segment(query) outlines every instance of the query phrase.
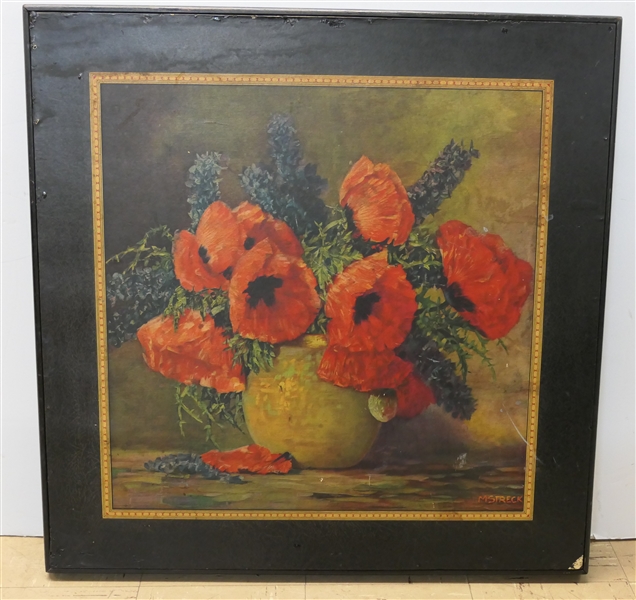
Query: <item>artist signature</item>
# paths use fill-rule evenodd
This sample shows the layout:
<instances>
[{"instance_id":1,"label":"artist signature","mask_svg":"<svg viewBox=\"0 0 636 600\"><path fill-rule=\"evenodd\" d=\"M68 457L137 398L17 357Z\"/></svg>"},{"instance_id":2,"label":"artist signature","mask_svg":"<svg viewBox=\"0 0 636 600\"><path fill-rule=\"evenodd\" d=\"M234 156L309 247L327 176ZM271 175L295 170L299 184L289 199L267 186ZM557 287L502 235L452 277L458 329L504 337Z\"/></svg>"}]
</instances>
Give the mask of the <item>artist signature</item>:
<instances>
[{"instance_id":1,"label":"artist signature","mask_svg":"<svg viewBox=\"0 0 636 600\"><path fill-rule=\"evenodd\" d=\"M478 503L497 504L517 504L523 502L523 496L510 496L488 495L481 495L478 499Z\"/></svg>"}]
</instances>

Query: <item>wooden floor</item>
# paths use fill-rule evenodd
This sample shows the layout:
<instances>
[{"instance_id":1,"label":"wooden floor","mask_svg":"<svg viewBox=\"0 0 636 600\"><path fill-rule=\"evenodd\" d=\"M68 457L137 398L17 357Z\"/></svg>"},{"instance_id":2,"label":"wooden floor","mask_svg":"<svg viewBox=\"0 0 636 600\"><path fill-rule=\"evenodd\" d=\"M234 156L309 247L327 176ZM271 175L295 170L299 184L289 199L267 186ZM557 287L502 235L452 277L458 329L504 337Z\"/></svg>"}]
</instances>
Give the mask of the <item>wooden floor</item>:
<instances>
[{"instance_id":1,"label":"wooden floor","mask_svg":"<svg viewBox=\"0 0 636 600\"><path fill-rule=\"evenodd\" d=\"M259 577L171 576L103 576L49 575L45 573L43 563L43 543L41 538L2 537L0 541L1 565L0 579L1 591L0 597L5 600L32 599L91 599L199 599L310 600L363 599L367 600L428 599L468 600L495 599L603 600L635 598L635 541L592 542L590 574L561 582L556 578L508 578L500 576L466 576L460 575L395 577L390 579L344 577L327 579L316 576L276 578Z\"/></svg>"}]
</instances>

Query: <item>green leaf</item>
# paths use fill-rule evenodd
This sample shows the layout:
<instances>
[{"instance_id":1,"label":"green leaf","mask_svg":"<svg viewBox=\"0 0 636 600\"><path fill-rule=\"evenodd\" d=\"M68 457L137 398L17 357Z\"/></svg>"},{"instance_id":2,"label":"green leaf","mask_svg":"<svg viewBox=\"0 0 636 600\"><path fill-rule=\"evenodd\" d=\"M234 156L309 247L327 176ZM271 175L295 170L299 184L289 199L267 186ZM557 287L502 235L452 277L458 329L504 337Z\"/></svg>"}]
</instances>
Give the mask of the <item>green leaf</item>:
<instances>
[{"instance_id":1,"label":"green leaf","mask_svg":"<svg viewBox=\"0 0 636 600\"><path fill-rule=\"evenodd\" d=\"M115 255L106 261L107 263L119 263L126 259L130 261L122 272L123 274L134 271L140 267L159 266L166 268L172 269L172 255L171 248L166 249L165 245L169 242L171 246L173 239L173 235L166 226L160 226L155 228L150 229L138 243ZM154 239L164 241L163 247L150 242Z\"/></svg>"},{"instance_id":2,"label":"green leaf","mask_svg":"<svg viewBox=\"0 0 636 600\"><path fill-rule=\"evenodd\" d=\"M244 338L238 334L236 334L228 340L228 345L234 353L234 364L241 364L246 372L258 373L261 371L267 371L273 367L273 361L275 357L275 348L273 344L253 339Z\"/></svg>"},{"instance_id":3,"label":"green leaf","mask_svg":"<svg viewBox=\"0 0 636 600\"><path fill-rule=\"evenodd\" d=\"M206 441L210 442L218 447L212 436L213 424L221 427L228 424L244 432L244 422L242 406L242 394L234 392L226 393L219 393L215 389L196 385L186 385L178 383L175 388L175 402L177 406L178 422L182 436L186 436L184 427L189 422L183 417L188 416L193 421L203 426Z\"/></svg>"},{"instance_id":4,"label":"green leaf","mask_svg":"<svg viewBox=\"0 0 636 600\"><path fill-rule=\"evenodd\" d=\"M209 316L213 317L217 326L230 330L231 328L229 317L229 300L226 292L217 289L211 290L205 290L199 293L187 291L183 287L179 286L172 295L164 312L164 315L172 317L174 321L175 331L177 327L179 319L187 309L198 311L202 318Z\"/></svg>"},{"instance_id":5,"label":"green leaf","mask_svg":"<svg viewBox=\"0 0 636 600\"><path fill-rule=\"evenodd\" d=\"M139 327L163 312L178 283L174 275L171 251L172 233L164 226L150 229L138 243L113 256L106 262L112 264L121 264L124 268L119 272L109 272L106 277L106 293L108 305L108 333L109 343L116 347L135 337Z\"/></svg>"},{"instance_id":6,"label":"green leaf","mask_svg":"<svg viewBox=\"0 0 636 600\"><path fill-rule=\"evenodd\" d=\"M429 340L434 340L440 350L448 357L455 357L457 361L461 375L465 381L469 371L469 360L474 356L480 357L482 361L491 371L493 378L495 377L494 366L488 352L488 340L468 322L437 293L436 299L430 291L421 291L417 295L418 309L414 321L413 327L419 337Z\"/></svg>"},{"instance_id":7,"label":"green leaf","mask_svg":"<svg viewBox=\"0 0 636 600\"><path fill-rule=\"evenodd\" d=\"M304 235L301 240L304 250L304 260L314 273L318 282L319 290L324 291L336 275L342 271L353 262L362 258L362 253L354 247L353 234L350 228L345 214L341 207L332 208L333 217L327 225L317 224L317 233Z\"/></svg>"},{"instance_id":8,"label":"green leaf","mask_svg":"<svg viewBox=\"0 0 636 600\"><path fill-rule=\"evenodd\" d=\"M390 264L401 265L405 270L409 281L415 289L440 285L445 283L441 255L433 234L423 225L415 226L404 245L398 246L388 245L388 260Z\"/></svg>"}]
</instances>

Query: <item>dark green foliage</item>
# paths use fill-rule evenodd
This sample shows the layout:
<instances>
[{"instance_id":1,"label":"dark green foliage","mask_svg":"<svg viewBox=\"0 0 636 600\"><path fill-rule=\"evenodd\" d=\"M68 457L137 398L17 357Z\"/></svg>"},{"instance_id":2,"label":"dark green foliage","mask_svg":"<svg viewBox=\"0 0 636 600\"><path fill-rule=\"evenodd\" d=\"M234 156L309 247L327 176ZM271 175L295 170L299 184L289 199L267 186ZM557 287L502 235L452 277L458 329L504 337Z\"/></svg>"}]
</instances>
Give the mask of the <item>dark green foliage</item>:
<instances>
[{"instance_id":1,"label":"dark green foliage","mask_svg":"<svg viewBox=\"0 0 636 600\"><path fill-rule=\"evenodd\" d=\"M206 479L223 481L229 483L246 483L242 477L222 472L204 463L200 456L195 454L173 454L162 457L157 457L154 461L149 461L144 464L145 469L149 471L163 473L167 475L183 476L192 475L199 475Z\"/></svg>"},{"instance_id":2,"label":"dark green foliage","mask_svg":"<svg viewBox=\"0 0 636 600\"><path fill-rule=\"evenodd\" d=\"M174 291L164 311L164 316L171 316L174 320L176 329L179 319L186 309L196 310L200 313L202 318L208 315L213 317L218 328L222 327L229 330L231 327L229 319L229 303L227 292L220 290L209 290L203 293L190 292L179 286Z\"/></svg>"},{"instance_id":3,"label":"dark green foliage","mask_svg":"<svg viewBox=\"0 0 636 600\"><path fill-rule=\"evenodd\" d=\"M272 368L275 354L274 346L266 342L244 338L237 334L232 334L227 293L221 290L212 290L202 294L187 291L179 286L173 294L164 313L174 319L175 329L178 325L178 319L186 309L197 310L203 318L207 315L213 316L216 326L225 328L228 336L228 345L234 353L234 362L241 364L245 373L255 373ZM175 396L181 433L185 436L184 427L186 415L196 422L200 423L206 433L206 440L215 443L212 434L212 424L222 425L227 423L243 431L242 393L219 393L215 389L196 385L185 385L177 384Z\"/></svg>"},{"instance_id":4,"label":"dark green foliage","mask_svg":"<svg viewBox=\"0 0 636 600\"><path fill-rule=\"evenodd\" d=\"M194 164L189 170L189 174L186 186L191 189L191 194L186 200L191 206L189 214L192 220L191 229L194 231L203 213L208 206L220 198L220 191L219 186L221 178L221 171L227 168L227 160L220 153L214 152L208 152L201 155L197 155Z\"/></svg>"},{"instance_id":5,"label":"dark green foliage","mask_svg":"<svg viewBox=\"0 0 636 600\"><path fill-rule=\"evenodd\" d=\"M241 175L242 184L253 202L275 217L284 221L299 235L309 231L315 231L318 223L324 223L328 217L327 208L320 197L326 187L326 181L318 175L316 165L304 163L302 148L290 115L273 115L267 128L272 165L253 165L246 168Z\"/></svg>"},{"instance_id":6,"label":"dark green foliage","mask_svg":"<svg viewBox=\"0 0 636 600\"><path fill-rule=\"evenodd\" d=\"M422 221L426 216L435 214L443 200L450 197L455 188L461 183L467 170L471 167L473 158L479 158L479 151L473 147L472 140L468 149L464 149L463 142L458 144L451 140L420 178L409 190L409 196L416 218L416 223Z\"/></svg>"},{"instance_id":7,"label":"dark green foliage","mask_svg":"<svg viewBox=\"0 0 636 600\"><path fill-rule=\"evenodd\" d=\"M127 263L122 272L117 272L107 275L106 288L108 323L108 343L118 348L125 342L135 338L139 327L163 312L178 285L172 266L171 253L165 246L171 244L172 235L165 226L151 230L135 245L112 257L108 262Z\"/></svg>"},{"instance_id":8,"label":"dark green foliage","mask_svg":"<svg viewBox=\"0 0 636 600\"><path fill-rule=\"evenodd\" d=\"M124 261L128 261L122 273L130 272L141 266L145 267L152 266L160 266L166 269L172 268L172 258L171 247L173 239L173 235L165 225L150 229L141 240L134 245L108 259L107 263L121 263Z\"/></svg>"},{"instance_id":9,"label":"dark green foliage","mask_svg":"<svg viewBox=\"0 0 636 600\"><path fill-rule=\"evenodd\" d=\"M337 274L341 273L346 267L355 261L363 258L363 254L356 246L356 242L344 211L340 207L331 208L332 214L331 219L327 225L317 224L317 231L308 233L300 239L304 249L303 258L316 277L318 284L318 292L321 298L322 306L314 322L306 332L310 334L325 334L328 321L324 311L324 306L327 288Z\"/></svg>"},{"instance_id":10,"label":"dark green foliage","mask_svg":"<svg viewBox=\"0 0 636 600\"><path fill-rule=\"evenodd\" d=\"M138 328L163 312L178 283L172 271L159 267L153 268L143 267L124 274L116 273L107 276L108 328L108 343L118 348L125 342L135 338Z\"/></svg>"},{"instance_id":11,"label":"dark green foliage","mask_svg":"<svg viewBox=\"0 0 636 600\"><path fill-rule=\"evenodd\" d=\"M441 406L455 418L470 419L476 408L476 403L471 390L466 384L463 378L458 375L456 365L441 352L436 342L412 332L404 343L398 350L398 354L414 363L416 370L433 391L437 404Z\"/></svg>"},{"instance_id":12,"label":"dark green foliage","mask_svg":"<svg viewBox=\"0 0 636 600\"><path fill-rule=\"evenodd\" d=\"M213 425L223 426L228 424L242 431L245 431L242 398L242 393L235 392L219 393L215 389L196 385L189 385L177 384L175 390L175 398L181 434L185 436L184 426L188 417L202 426L205 432L206 440L217 446L213 436ZM244 338L236 334L228 338L228 345L235 354L235 363L240 363L246 374L250 372L258 373L262 370L267 370L272 367L275 354L274 346L266 342ZM173 307L183 306L181 299L183 295L177 290ZM213 304L217 302L216 306L221 306L221 295L215 300L210 300ZM178 318L178 308L171 315ZM192 295L188 295L188 301L192 301ZM209 309L205 308L206 313L210 314ZM228 335L232 334L228 326Z\"/></svg>"},{"instance_id":13,"label":"dark green foliage","mask_svg":"<svg viewBox=\"0 0 636 600\"><path fill-rule=\"evenodd\" d=\"M328 225L318 224L316 233L307 233L301 240L304 250L303 258L316 277L320 290L324 290L337 274L354 261L363 258L362 253L354 247L353 233L349 227L344 211L340 207L332 209L333 215Z\"/></svg>"},{"instance_id":14,"label":"dark green foliage","mask_svg":"<svg viewBox=\"0 0 636 600\"><path fill-rule=\"evenodd\" d=\"M326 334L327 326L329 319L326 315L324 309L324 303L326 300L326 295L320 294L322 303L323 304L318 313L314 321L307 330L307 334L313 335L317 334L322 335Z\"/></svg>"},{"instance_id":15,"label":"dark green foliage","mask_svg":"<svg viewBox=\"0 0 636 600\"><path fill-rule=\"evenodd\" d=\"M432 339L441 351L448 357L456 356L460 372L464 381L469 373L468 360L474 355L479 356L486 366L490 368L494 376L493 364L488 354L487 339L470 324L444 300L435 300L427 296L419 294L417 299L419 308L416 314L413 327L417 330L417 334L424 339Z\"/></svg>"},{"instance_id":16,"label":"dark green foliage","mask_svg":"<svg viewBox=\"0 0 636 600\"><path fill-rule=\"evenodd\" d=\"M416 290L422 288L443 285L445 281L441 259L441 255L433 237L428 230L421 226L415 226L412 231L406 243L400 246L388 245L388 260L390 264L401 265L405 270L409 281Z\"/></svg>"},{"instance_id":17,"label":"dark green foliage","mask_svg":"<svg viewBox=\"0 0 636 600\"><path fill-rule=\"evenodd\" d=\"M177 384L175 388L175 397L181 434L185 435L183 427L186 423L185 415L202 425L206 435L206 440L217 446L212 435L212 425L218 425L222 426L227 423L242 430L244 421L242 409L242 394L233 392L227 393L219 393L215 389L196 385Z\"/></svg>"},{"instance_id":18,"label":"dark green foliage","mask_svg":"<svg viewBox=\"0 0 636 600\"><path fill-rule=\"evenodd\" d=\"M236 334L228 340L228 344L235 354L234 362L242 365L246 373L252 372L257 374L261 371L265 371L272 368L275 355L275 348L273 344L252 339L245 338Z\"/></svg>"}]
</instances>

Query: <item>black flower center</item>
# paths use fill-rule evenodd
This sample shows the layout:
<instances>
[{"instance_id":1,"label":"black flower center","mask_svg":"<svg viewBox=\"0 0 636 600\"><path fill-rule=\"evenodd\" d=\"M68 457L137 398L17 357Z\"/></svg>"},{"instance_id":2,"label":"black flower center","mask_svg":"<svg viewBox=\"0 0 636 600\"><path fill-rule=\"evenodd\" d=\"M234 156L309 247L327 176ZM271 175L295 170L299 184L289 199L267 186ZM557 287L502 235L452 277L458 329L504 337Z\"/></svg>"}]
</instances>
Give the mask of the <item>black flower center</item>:
<instances>
[{"instance_id":1,"label":"black flower center","mask_svg":"<svg viewBox=\"0 0 636 600\"><path fill-rule=\"evenodd\" d=\"M255 239L251 237L247 237L244 243L244 247L246 250L250 250L255 244Z\"/></svg>"},{"instance_id":2,"label":"black flower center","mask_svg":"<svg viewBox=\"0 0 636 600\"><path fill-rule=\"evenodd\" d=\"M463 295L463 292L460 285L456 282L444 288L444 294L449 304L459 312L473 312L476 308L474 303L470 299Z\"/></svg>"},{"instance_id":3,"label":"black flower center","mask_svg":"<svg viewBox=\"0 0 636 600\"><path fill-rule=\"evenodd\" d=\"M372 312L374 305L381 300L379 293L371 292L357 297L354 307L354 323L357 325L368 319Z\"/></svg>"},{"instance_id":4,"label":"black flower center","mask_svg":"<svg viewBox=\"0 0 636 600\"><path fill-rule=\"evenodd\" d=\"M283 283L283 279L273 276L259 276L248 284L247 289L243 292L248 295L247 302L251 309L255 309L260 301L263 301L266 306L271 307L275 302L275 290L282 287Z\"/></svg>"},{"instance_id":5,"label":"black flower center","mask_svg":"<svg viewBox=\"0 0 636 600\"><path fill-rule=\"evenodd\" d=\"M231 266L227 268L222 272L223 277L227 279L228 280L230 280L233 272L233 268Z\"/></svg>"},{"instance_id":6,"label":"black flower center","mask_svg":"<svg viewBox=\"0 0 636 600\"><path fill-rule=\"evenodd\" d=\"M210 260L210 258L205 247L201 245L198 250L199 255L203 261L203 262L207 264Z\"/></svg>"}]
</instances>

